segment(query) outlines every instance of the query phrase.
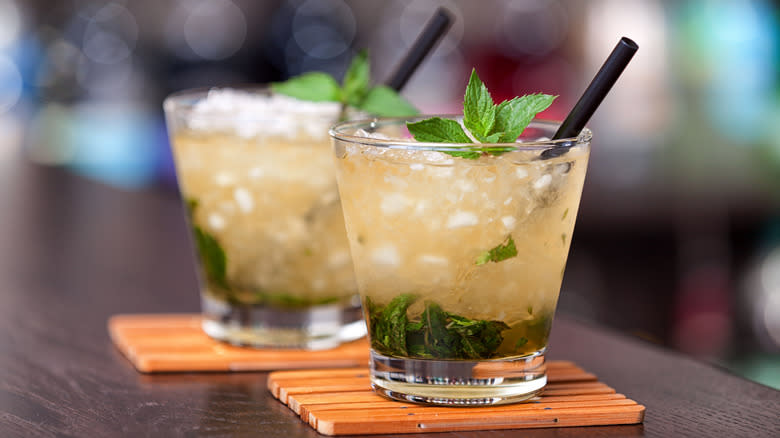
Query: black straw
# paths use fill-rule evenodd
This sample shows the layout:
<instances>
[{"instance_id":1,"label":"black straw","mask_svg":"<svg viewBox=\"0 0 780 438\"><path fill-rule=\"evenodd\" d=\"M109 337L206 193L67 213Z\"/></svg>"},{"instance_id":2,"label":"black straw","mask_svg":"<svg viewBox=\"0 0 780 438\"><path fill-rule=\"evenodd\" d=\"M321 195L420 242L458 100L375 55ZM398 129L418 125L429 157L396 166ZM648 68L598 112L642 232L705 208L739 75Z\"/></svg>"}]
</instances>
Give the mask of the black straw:
<instances>
[{"instance_id":1,"label":"black straw","mask_svg":"<svg viewBox=\"0 0 780 438\"><path fill-rule=\"evenodd\" d=\"M386 82L386 85L396 91L400 91L405 85L420 64L434 46L446 32L452 23L451 13L444 8L440 7L428 22L422 32L418 37L394 72Z\"/></svg>"},{"instance_id":2,"label":"black straw","mask_svg":"<svg viewBox=\"0 0 780 438\"><path fill-rule=\"evenodd\" d=\"M638 49L638 44L626 37L622 37L586 90L553 137L554 140L576 137L580 133L626 67Z\"/></svg>"}]
</instances>

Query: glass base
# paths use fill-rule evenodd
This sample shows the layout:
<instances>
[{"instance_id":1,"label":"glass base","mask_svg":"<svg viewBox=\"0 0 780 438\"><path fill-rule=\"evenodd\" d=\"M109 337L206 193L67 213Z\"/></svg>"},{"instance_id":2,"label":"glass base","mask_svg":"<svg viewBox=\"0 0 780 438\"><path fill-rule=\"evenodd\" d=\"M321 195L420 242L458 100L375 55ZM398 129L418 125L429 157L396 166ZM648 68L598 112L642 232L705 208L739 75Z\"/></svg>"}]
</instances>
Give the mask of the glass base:
<instances>
[{"instance_id":1,"label":"glass base","mask_svg":"<svg viewBox=\"0 0 780 438\"><path fill-rule=\"evenodd\" d=\"M358 299L354 303L321 305L298 309L288 309L264 306L241 306L232 304L204 295L202 301L204 319L202 325L204 331L213 338L235 345L262 348L281 348L317 350L334 348L343 343L358 339L366 335L366 329Z\"/></svg>"},{"instance_id":2,"label":"glass base","mask_svg":"<svg viewBox=\"0 0 780 438\"><path fill-rule=\"evenodd\" d=\"M544 349L524 357L481 361L455 360L408 359L384 356L371 349L371 376L372 387L376 392L389 398L401 401L435 405L479 406L515 403L530 399L541 393L547 382Z\"/></svg>"}]
</instances>

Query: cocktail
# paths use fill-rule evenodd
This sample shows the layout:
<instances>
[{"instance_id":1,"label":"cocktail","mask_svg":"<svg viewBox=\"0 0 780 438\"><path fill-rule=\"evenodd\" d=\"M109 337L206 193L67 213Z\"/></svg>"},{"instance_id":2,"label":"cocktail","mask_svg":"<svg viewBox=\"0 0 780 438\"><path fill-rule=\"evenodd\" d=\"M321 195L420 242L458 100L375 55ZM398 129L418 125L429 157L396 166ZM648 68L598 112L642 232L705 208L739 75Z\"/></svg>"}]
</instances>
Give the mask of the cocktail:
<instances>
[{"instance_id":1,"label":"cocktail","mask_svg":"<svg viewBox=\"0 0 780 438\"><path fill-rule=\"evenodd\" d=\"M353 59L340 86L330 75L313 71L266 88L220 89L181 92L168 98L164 104L182 198L186 205L200 267L205 332L214 338L241 345L264 347L330 348L365 335L335 177L327 129L336 122L367 114L401 115L416 114L416 110L389 86L369 86L370 71L367 51L362 51Z\"/></svg>"},{"instance_id":2,"label":"cocktail","mask_svg":"<svg viewBox=\"0 0 780 438\"><path fill-rule=\"evenodd\" d=\"M337 175L348 235L371 342L371 380L376 391L396 399L443 404L491 404L518 401L534 396L546 385L544 355L561 284L587 166L591 134L586 128L578 137L551 141L560 123L531 121L516 143L496 143L514 128L500 125L511 118L506 106L525 103L535 110L528 119L551 104L553 96L534 95L496 106L490 127L480 127L468 109L470 91L466 91L466 117L440 117L433 127L431 119L380 119L339 124L332 129L337 166ZM453 129L446 135L465 142L420 141ZM478 94L481 84L474 74L468 88ZM493 139L493 143L471 143L473 137Z\"/></svg>"},{"instance_id":3,"label":"cocktail","mask_svg":"<svg viewBox=\"0 0 780 438\"><path fill-rule=\"evenodd\" d=\"M204 330L213 337L240 345L325 348L364 335L356 293L356 288L339 201L327 132L329 126L340 118L341 105L333 102L307 102L276 94L266 89L216 89L208 91L187 92L167 98L165 107L182 197L187 205L194 243L200 258Z\"/></svg>"}]
</instances>

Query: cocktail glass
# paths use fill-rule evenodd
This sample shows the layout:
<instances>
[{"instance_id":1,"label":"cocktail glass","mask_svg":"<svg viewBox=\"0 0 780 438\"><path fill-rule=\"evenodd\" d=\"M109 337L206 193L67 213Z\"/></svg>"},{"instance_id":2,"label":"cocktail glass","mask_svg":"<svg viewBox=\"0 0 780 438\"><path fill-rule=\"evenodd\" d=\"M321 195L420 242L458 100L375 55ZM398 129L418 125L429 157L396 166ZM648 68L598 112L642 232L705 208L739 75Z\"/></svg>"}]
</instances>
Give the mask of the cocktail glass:
<instances>
[{"instance_id":1,"label":"cocktail glass","mask_svg":"<svg viewBox=\"0 0 780 438\"><path fill-rule=\"evenodd\" d=\"M545 352L566 262L588 162L591 134L586 128L576 139L549 141L560 124L546 121L532 121L517 143L492 145L421 143L410 138L404 122L419 122L420 118L344 122L332 128L338 182L358 285L371 343L371 383L376 392L398 400L447 405L483 405L522 401L537 395L546 385Z\"/></svg>"},{"instance_id":2,"label":"cocktail glass","mask_svg":"<svg viewBox=\"0 0 780 438\"><path fill-rule=\"evenodd\" d=\"M223 89L186 91L167 97L164 106L181 195L187 207L194 245L199 260L204 332L212 337L238 345L316 349L331 348L365 334L335 178L328 128L340 118L340 104L305 102L282 96L273 96L269 89Z\"/></svg>"}]
</instances>

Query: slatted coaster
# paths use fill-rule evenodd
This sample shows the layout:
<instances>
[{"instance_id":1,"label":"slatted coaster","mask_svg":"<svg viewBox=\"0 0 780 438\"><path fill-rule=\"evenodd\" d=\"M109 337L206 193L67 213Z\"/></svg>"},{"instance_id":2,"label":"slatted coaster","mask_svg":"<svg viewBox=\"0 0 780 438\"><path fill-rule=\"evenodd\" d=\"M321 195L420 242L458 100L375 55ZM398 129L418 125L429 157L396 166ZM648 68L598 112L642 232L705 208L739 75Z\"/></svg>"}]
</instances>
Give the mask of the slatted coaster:
<instances>
[{"instance_id":1,"label":"slatted coaster","mask_svg":"<svg viewBox=\"0 0 780 438\"><path fill-rule=\"evenodd\" d=\"M264 371L273 370L365 366L369 359L369 347L365 339L352 342L331 350L313 351L292 349L286 350L270 350L236 347L212 339L201 330L201 315L185 314L151 314L147 315L117 315L109 319L108 326L110 336L117 347L133 364L138 371L146 373L165 372L236 371Z\"/></svg>"},{"instance_id":2,"label":"slatted coaster","mask_svg":"<svg viewBox=\"0 0 780 438\"><path fill-rule=\"evenodd\" d=\"M371 391L367 368L357 368L322 370L282 371L270 373L268 380L268 388L274 396L300 416L302 420L323 435L386 434L455 431L637 424L643 422L645 407L619 393L571 362L551 361L548 365L548 385L542 395L524 403L487 407L447 407L425 406L388 400Z\"/></svg>"}]
</instances>

